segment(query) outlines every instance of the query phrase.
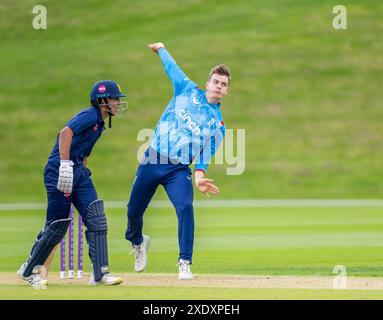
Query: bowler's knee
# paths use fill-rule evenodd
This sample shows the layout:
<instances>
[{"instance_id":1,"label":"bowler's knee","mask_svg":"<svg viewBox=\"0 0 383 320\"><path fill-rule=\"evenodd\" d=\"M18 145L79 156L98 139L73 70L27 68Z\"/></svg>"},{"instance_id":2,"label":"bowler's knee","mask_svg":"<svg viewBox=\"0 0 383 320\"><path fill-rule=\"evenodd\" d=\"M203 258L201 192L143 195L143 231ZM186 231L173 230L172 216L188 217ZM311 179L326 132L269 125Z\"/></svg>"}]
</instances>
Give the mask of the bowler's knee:
<instances>
[{"instance_id":1,"label":"bowler's knee","mask_svg":"<svg viewBox=\"0 0 383 320\"><path fill-rule=\"evenodd\" d=\"M193 215L193 205L192 201L187 201L183 203L176 206L176 209L177 213L184 215Z\"/></svg>"}]
</instances>

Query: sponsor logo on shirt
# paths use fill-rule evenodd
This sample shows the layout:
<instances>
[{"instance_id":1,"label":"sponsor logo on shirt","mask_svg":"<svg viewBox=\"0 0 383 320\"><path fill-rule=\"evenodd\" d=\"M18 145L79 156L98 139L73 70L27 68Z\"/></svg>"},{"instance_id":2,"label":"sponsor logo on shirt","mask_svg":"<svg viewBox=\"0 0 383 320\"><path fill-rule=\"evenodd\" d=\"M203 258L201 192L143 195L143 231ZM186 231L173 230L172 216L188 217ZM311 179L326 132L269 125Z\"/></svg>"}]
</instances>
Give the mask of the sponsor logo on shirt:
<instances>
[{"instance_id":1,"label":"sponsor logo on shirt","mask_svg":"<svg viewBox=\"0 0 383 320\"><path fill-rule=\"evenodd\" d=\"M199 135L201 132L201 131L198 125L193 121L192 120L190 116L190 112L189 111L185 111L185 109L181 109L178 114L179 116L187 125L195 135Z\"/></svg>"},{"instance_id":2,"label":"sponsor logo on shirt","mask_svg":"<svg viewBox=\"0 0 383 320\"><path fill-rule=\"evenodd\" d=\"M194 96L192 100L195 105L199 105L203 103L201 102Z\"/></svg>"},{"instance_id":3,"label":"sponsor logo on shirt","mask_svg":"<svg viewBox=\"0 0 383 320\"><path fill-rule=\"evenodd\" d=\"M213 118L207 123L210 128L215 122L215 119Z\"/></svg>"},{"instance_id":4,"label":"sponsor logo on shirt","mask_svg":"<svg viewBox=\"0 0 383 320\"><path fill-rule=\"evenodd\" d=\"M193 104L198 105L204 104L203 103L203 101L202 101L197 98L198 93L196 90L194 93L193 91L192 100Z\"/></svg>"}]
</instances>

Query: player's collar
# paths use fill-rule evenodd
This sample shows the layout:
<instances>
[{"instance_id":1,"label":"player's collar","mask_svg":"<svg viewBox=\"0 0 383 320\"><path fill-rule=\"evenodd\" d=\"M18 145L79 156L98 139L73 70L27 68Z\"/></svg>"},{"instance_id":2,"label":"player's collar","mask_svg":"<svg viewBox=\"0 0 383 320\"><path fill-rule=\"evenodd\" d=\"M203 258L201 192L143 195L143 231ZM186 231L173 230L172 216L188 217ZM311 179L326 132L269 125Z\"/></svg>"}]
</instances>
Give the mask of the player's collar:
<instances>
[{"instance_id":1,"label":"player's collar","mask_svg":"<svg viewBox=\"0 0 383 320\"><path fill-rule=\"evenodd\" d=\"M105 123L102 117L101 109L98 107L93 106L96 110L98 122L100 122L104 125Z\"/></svg>"},{"instance_id":2,"label":"player's collar","mask_svg":"<svg viewBox=\"0 0 383 320\"><path fill-rule=\"evenodd\" d=\"M206 91L202 90L204 93L204 95L203 95L205 103L209 105L211 107L216 108L214 109L219 109L221 105L221 103L220 102L216 104L209 103L206 96Z\"/></svg>"},{"instance_id":3,"label":"player's collar","mask_svg":"<svg viewBox=\"0 0 383 320\"><path fill-rule=\"evenodd\" d=\"M206 98L206 100L207 104L211 107L215 109L219 109L221 105L220 103L214 104L208 102Z\"/></svg>"}]
</instances>

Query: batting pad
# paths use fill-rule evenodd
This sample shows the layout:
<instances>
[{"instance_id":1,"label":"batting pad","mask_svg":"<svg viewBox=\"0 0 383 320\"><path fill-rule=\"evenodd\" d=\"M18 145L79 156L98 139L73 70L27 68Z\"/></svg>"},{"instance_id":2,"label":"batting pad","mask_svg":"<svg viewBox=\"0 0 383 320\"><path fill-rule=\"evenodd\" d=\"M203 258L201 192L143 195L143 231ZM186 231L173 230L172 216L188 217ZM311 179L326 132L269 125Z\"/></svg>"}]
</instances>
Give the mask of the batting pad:
<instances>
[{"instance_id":1,"label":"batting pad","mask_svg":"<svg viewBox=\"0 0 383 320\"><path fill-rule=\"evenodd\" d=\"M103 275L109 272L108 259L107 232L107 220L104 211L104 206L102 200L96 200L90 204L87 210L87 215L85 224L87 229L85 233L89 248L89 255L93 266L93 270L94 276L95 281L100 281Z\"/></svg>"},{"instance_id":2,"label":"batting pad","mask_svg":"<svg viewBox=\"0 0 383 320\"><path fill-rule=\"evenodd\" d=\"M26 264L23 274L24 277L27 277L31 275L33 270L35 266L43 265L50 254L54 248L62 239L65 235L72 219L68 218L66 219L62 219L56 220L42 230L38 236L32 249L31 254Z\"/></svg>"}]
</instances>

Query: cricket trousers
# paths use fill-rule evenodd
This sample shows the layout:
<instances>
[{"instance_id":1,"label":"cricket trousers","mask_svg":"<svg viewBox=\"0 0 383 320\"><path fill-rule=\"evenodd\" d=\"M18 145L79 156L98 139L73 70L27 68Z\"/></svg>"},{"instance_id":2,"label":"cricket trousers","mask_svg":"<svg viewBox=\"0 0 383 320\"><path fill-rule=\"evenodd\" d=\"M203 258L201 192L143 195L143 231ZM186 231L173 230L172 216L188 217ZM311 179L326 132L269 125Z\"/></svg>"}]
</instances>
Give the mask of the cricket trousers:
<instances>
[{"instance_id":1,"label":"cricket trousers","mask_svg":"<svg viewBox=\"0 0 383 320\"><path fill-rule=\"evenodd\" d=\"M45 166L44 177L44 181L47 192L48 204L47 208L46 223L46 227L55 220L68 218L70 210L71 202L76 207L83 220L86 225L87 211L88 206L94 201L98 199L96 190L90 177L90 170L83 166L74 166L73 169L74 176L72 192L67 198L63 192L57 190L57 184L59 173L59 168L49 163Z\"/></svg>"},{"instance_id":2,"label":"cricket trousers","mask_svg":"<svg viewBox=\"0 0 383 320\"><path fill-rule=\"evenodd\" d=\"M193 186L191 177L192 173L188 165L171 163L169 159L165 159L150 147L145 153L146 164L142 160L137 171L127 208L127 229L124 237L134 245L140 244L143 240L142 236L143 222L143 215L158 186L162 185L165 189L168 196L176 211L178 222L179 259L192 261L194 238ZM153 162L153 154L156 159Z\"/></svg>"},{"instance_id":3,"label":"cricket trousers","mask_svg":"<svg viewBox=\"0 0 383 320\"><path fill-rule=\"evenodd\" d=\"M65 194L57 189L57 184L59 173L59 169L57 166L53 165L48 162L44 171L44 181L47 192L48 203L47 207L45 228L53 222L60 219L67 219L69 216L71 204L75 206L82 218L84 224L87 226L87 209L91 203L98 199L95 188L90 177L90 170L82 166L74 166L73 171L74 175L72 193L66 197ZM45 227L37 236L30 255L32 255L34 249L39 240L43 235Z\"/></svg>"}]
</instances>

